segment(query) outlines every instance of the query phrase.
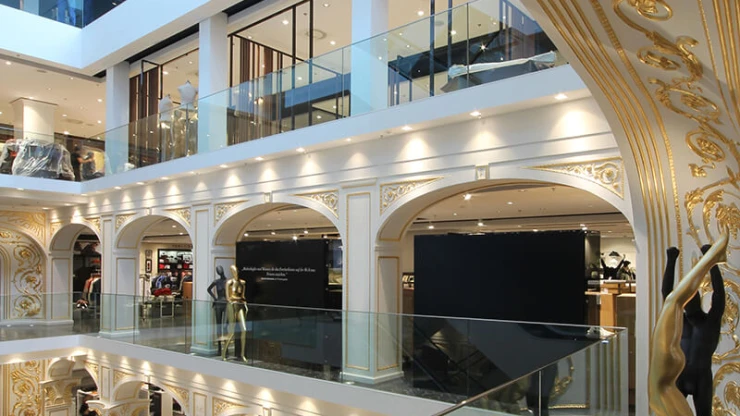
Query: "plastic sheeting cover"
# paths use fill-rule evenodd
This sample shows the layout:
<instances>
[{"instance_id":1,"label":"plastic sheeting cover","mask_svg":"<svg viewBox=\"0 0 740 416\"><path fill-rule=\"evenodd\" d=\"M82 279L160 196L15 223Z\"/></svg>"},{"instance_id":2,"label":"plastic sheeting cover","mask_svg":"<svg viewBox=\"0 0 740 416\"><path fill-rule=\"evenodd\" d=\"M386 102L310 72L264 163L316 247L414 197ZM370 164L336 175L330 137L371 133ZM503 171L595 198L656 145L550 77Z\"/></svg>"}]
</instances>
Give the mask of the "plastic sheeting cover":
<instances>
[{"instance_id":1,"label":"plastic sheeting cover","mask_svg":"<svg viewBox=\"0 0 740 416\"><path fill-rule=\"evenodd\" d=\"M11 139L6 141L0 154L0 174L12 174L12 167L17 154L19 148L18 143L13 139Z\"/></svg>"},{"instance_id":2,"label":"plastic sheeting cover","mask_svg":"<svg viewBox=\"0 0 740 416\"><path fill-rule=\"evenodd\" d=\"M71 165L70 154L66 148L61 145L37 140L28 139L21 141L17 156L12 167L12 171L13 175L43 178L74 180L74 173Z\"/></svg>"}]
</instances>

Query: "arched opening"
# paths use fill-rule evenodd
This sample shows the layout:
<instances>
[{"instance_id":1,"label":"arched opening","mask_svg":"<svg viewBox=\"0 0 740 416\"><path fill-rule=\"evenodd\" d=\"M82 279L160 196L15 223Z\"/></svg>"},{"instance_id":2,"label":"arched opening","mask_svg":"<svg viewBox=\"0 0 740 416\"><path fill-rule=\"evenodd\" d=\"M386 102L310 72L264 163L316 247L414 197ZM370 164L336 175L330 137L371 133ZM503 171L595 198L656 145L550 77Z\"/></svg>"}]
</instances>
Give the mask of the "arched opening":
<instances>
[{"instance_id":1,"label":"arched opening","mask_svg":"<svg viewBox=\"0 0 740 416\"><path fill-rule=\"evenodd\" d=\"M169 217L161 215L150 215L135 219L124 225L119 235L114 253L116 264L114 269L115 279L111 283L119 297L134 298L134 309L133 314L138 320L132 324L140 331L157 330L164 328L185 328L190 327L192 290L194 265L194 249L190 235L188 224L177 217ZM187 345L189 331L172 331L166 336L159 337L167 340L167 348Z\"/></svg>"},{"instance_id":2,"label":"arched opening","mask_svg":"<svg viewBox=\"0 0 740 416\"><path fill-rule=\"evenodd\" d=\"M627 202L617 197L609 198L575 187L530 180L482 181L441 188L419 196L387 216L378 236L378 246L395 246L400 270L402 312L408 314L609 327L629 327L631 337L635 326L636 292L643 265L637 264L637 251L632 228L625 214L628 210ZM465 372L464 391L469 395L471 385L485 386L506 372L501 352L491 350L482 336L466 332L447 321L407 319L403 324L405 362L415 381L429 376L429 372L422 374L411 363L415 361L437 362L435 380L451 391L457 391L456 379L448 376L454 372ZM553 388L558 382L573 376L571 361L561 361L545 376L551 378L542 392L543 404L565 406L578 404L566 390ZM519 389L512 405L528 406L528 387L512 386ZM634 387L634 342L629 342L630 382ZM520 341L538 342L539 335L527 334ZM533 361L542 348L537 347L529 357ZM516 337L509 337L508 343L516 345ZM578 362L575 367L579 372L585 364ZM525 351L528 345L518 345L518 350Z\"/></svg>"},{"instance_id":3,"label":"arched opening","mask_svg":"<svg viewBox=\"0 0 740 416\"><path fill-rule=\"evenodd\" d=\"M219 340L227 337L234 331L233 351L229 349L227 356L240 357L242 339L246 342L244 353L250 362L270 368L279 368L288 372L315 372L318 377L329 377L341 367L341 317L343 278L342 241L334 219L315 209L294 203L270 203L246 208L225 220L213 242L227 246L226 235L230 237L235 249L233 259L216 258L214 263L228 274L232 263L239 269L239 277L246 282L247 318L247 335L241 338L239 325L228 325L228 310L215 310Z\"/></svg>"}]
</instances>

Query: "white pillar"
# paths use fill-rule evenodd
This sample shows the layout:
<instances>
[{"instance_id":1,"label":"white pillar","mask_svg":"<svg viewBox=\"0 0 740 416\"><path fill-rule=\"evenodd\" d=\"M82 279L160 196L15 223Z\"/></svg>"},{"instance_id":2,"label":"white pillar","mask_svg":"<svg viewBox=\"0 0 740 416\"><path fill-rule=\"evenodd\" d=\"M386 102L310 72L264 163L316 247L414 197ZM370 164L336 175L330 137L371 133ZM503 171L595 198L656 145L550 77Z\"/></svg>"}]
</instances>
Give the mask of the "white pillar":
<instances>
[{"instance_id":1,"label":"white pillar","mask_svg":"<svg viewBox=\"0 0 740 416\"><path fill-rule=\"evenodd\" d=\"M129 130L128 125L130 121L129 108L129 81L130 63L122 62L106 69L106 127L107 131L105 135L106 155L105 174L117 173L124 171L129 158Z\"/></svg>"},{"instance_id":2,"label":"white pillar","mask_svg":"<svg viewBox=\"0 0 740 416\"><path fill-rule=\"evenodd\" d=\"M211 248L211 238L213 234L213 214L208 205L194 207L193 230L194 263L193 280L192 333L192 341L191 350L203 354L215 354L217 350L214 341L215 325L211 299L207 292L208 287L215 277L215 262L224 257L229 258L233 257L233 249L224 252Z\"/></svg>"},{"instance_id":3,"label":"white pillar","mask_svg":"<svg viewBox=\"0 0 740 416\"><path fill-rule=\"evenodd\" d=\"M173 416L173 396L166 392L161 392L160 409L160 416Z\"/></svg>"},{"instance_id":4,"label":"white pillar","mask_svg":"<svg viewBox=\"0 0 740 416\"><path fill-rule=\"evenodd\" d=\"M45 303L45 307L46 319L53 321L72 323L72 294L73 252L70 250L56 250L51 252L49 257L50 271L49 280L47 286L50 290Z\"/></svg>"},{"instance_id":5,"label":"white pillar","mask_svg":"<svg viewBox=\"0 0 740 416\"><path fill-rule=\"evenodd\" d=\"M352 0L352 46L350 51L351 55L351 95L351 116L385 108L388 106L388 58L387 54L388 44L381 38L369 40L374 36L386 32L388 28L388 0Z\"/></svg>"},{"instance_id":6,"label":"white pillar","mask_svg":"<svg viewBox=\"0 0 740 416\"><path fill-rule=\"evenodd\" d=\"M199 90L198 111L198 152L204 152L226 147L227 143L227 130L226 126L227 108L229 104L228 81L229 68L228 49L227 15L222 12L203 21L199 25Z\"/></svg>"},{"instance_id":7,"label":"white pillar","mask_svg":"<svg viewBox=\"0 0 740 416\"><path fill-rule=\"evenodd\" d=\"M27 98L19 98L12 102L14 114L14 121L15 137L17 140L24 139L33 139L48 142L54 142L54 118L57 105L55 104L32 100Z\"/></svg>"}]
</instances>

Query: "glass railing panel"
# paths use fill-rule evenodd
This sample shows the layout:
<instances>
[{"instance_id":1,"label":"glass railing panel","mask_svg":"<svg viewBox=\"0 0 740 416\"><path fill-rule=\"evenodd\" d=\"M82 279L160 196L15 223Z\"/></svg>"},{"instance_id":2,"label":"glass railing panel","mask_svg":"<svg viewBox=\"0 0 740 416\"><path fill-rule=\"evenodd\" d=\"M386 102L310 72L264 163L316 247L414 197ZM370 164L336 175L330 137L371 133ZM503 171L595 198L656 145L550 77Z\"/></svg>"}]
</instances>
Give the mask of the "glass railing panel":
<instances>
[{"instance_id":1,"label":"glass railing panel","mask_svg":"<svg viewBox=\"0 0 740 416\"><path fill-rule=\"evenodd\" d=\"M0 6L7 6L76 27L81 28L89 24L118 5L126 0L108 1L78 0L60 0L54 1L32 0L0 0Z\"/></svg>"},{"instance_id":2,"label":"glass railing panel","mask_svg":"<svg viewBox=\"0 0 740 416\"><path fill-rule=\"evenodd\" d=\"M555 412L564 412L568 414L603 415L630 415L627 396L627 366L625 362L626 356L626 331L613 331L602 330L602 340L564 357L547 364L536 370L482 393L465 400L434 416L453 415L494 414L499 415L519 415L527 411L536 415L551 414Z\"/></svg>"}]
</instances>

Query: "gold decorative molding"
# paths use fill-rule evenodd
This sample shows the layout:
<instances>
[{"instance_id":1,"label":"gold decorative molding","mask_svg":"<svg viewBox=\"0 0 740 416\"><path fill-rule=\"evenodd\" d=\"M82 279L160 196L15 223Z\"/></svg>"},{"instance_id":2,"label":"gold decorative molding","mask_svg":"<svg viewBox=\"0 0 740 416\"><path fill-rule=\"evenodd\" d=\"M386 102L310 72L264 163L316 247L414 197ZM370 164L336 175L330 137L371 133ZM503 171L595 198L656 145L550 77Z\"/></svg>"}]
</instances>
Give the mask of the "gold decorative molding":
<instances>
[{"instance_id":1,"label":"gold decorative molding","mask_svg":"<svg viewBox=\"0 0 740 416\"><path fill-rule=\"evenodd\" d=\"M66 379L64 380L55 380L41 383L43 386L43 399L46 407L59 406L66 406L72 404L73 392L74 388L80 385L81 379Z\"/></svg>"},{"instance_id":2,"label":"gold decorative molding","mask_svg":"<svg viewBox=\"0 0 740 416\"><path fill-rule=\"evenodd\" d=\"M213 416L220 416L227 410L235 408L242 407L240 404L223 400L218 398L213 398L213 402L212 413Z\"/></svg>"},{"instance_id":3,"label":"gold decorative molding","mask_svg":"<svg viewBox=\"0 0 740 416\"><path fill-rule=\"evenodd\" d=\"M188 208L170 209L166 211L169 212L182 219L190 228L191 224L191 207L186 207Z\"/></svg>"},{"instance_id":4,"label":"gold decorative molding","mask_svg":"<svg viewBox=\"0 0 740 416\"><path fill-rule=\"evenodd\" d=\"M39 242L45 242L46 217L45 213L24 212L10 211L0 211L0 223L5 223L24 231L35 237Z\"/></svg>"},{"instance_id":5,"label":"gold decorative molding","mask_svg":"<svg viewBox=\"0 0 740 416\"><path fill-rule=\"evenodd\" d=\"M338 200L339 202L338 190L329 190L327 191L314 193L296 194L295 196L303 198L307 198L315 201L322 205L331 211L336 218L338 218Z\"/></svg>"},{"instance_id":6,"label":"gold decorative molding","mask_svg":"<svg viewBox=\"0 0 740 416\"><path fill-rule=\"evenodd\" d=\"M190 409L190 393L187 389L166 384L165 383L164 387L171 391L181 406L185 411ZM187 413L191 413L188 411L184 412Z\"/></svg>"},{"instance_id":7,"label":"gold decorative molding","mask_svg":"<svg viewBox=\"0 0 740 416\"><path fill-rule=\"evenodd\" d=\"M120 215L116 215L115 220L115 227L116 231L120 229L125 223L135 216L135 214L122 214Z\"/></svg>"},{"instance_id":8,"label":"gold decorative molding","mask_svg":"<svg viewBox=\"0 0 740 416\"><path fill-rule=\"evenodd\" d=\"M0 229L0 247L5 247L10 262L9 269L11 273L10 279L11 285L10 301L12 308L11 314L13 319L34 318L43 317L43 307L41 295L44 289L44 273L45 255L32 240L23 234Z\"/></svg>"},{"instance_id":9,"label":"gold decorative molding","mask_svg":"<svg viewBox=\"0 0 740 416\"><path fill-rule=\"evenodd\" d=\"M101 221L100 217L95 217L91 218L88 218L84 220L89 223L98 233L101 233Z\"/></svg>"},{"instance_id":10,"label":"gold decorative molding","mask_svg":"<svg viewBox=\"0 0 740 416\"><path fill-rule=\"evenodd\" d=\"M6 396L10 401L7 403L3 403L4 409L9 416L43 415L43 404L42 399L43 391L40 383L46 371L46 360L37 360L10 364L6 367L4 384L6 391Z\"/></svg>"},{"instance_id":11,"label":"gold decorative molding","mask_svg":"<svg viewBox=\"0 0 740 416\"><path fill-rule=\"evenodd\" d=\"M580 178L596 184L624 199L624 166L622 158L616 157L579 162L552 164L528 167L528 169L546 171L564 174Z\"/></svg>"},{"instance_id":12,"label":"gold decorative molding","mask_svg":"<svg viewBox=\"0 0 740 416\"><path fill-rule=\"evenodd\" d=\"M133 374L132 374L117 370L114 370L113 375L113 388L114 388L124 379L129 377L133 377Z\"/></svg>"},{"instance_id":13,"label":"gold decorative molding","mask_svg":"<svg viewBox=\"0 0 740 416\"><path fill-rule=\"evenodd\" d=\"M97 384L99 377L99 367L97 364L86 361L85 366L87 370L90 374L91 376L96 382Z\"/></svg>"},{"instance_id":14,"label":"gold decorative molding","mask_svg":"<svg viewBox=\"0 0 740 416\"><path fill-rule=\"evenodd\" d=\"M440 177L418 180L403 181L383 184L380 185L380 211L381 215L397 201L398 199L423 186L428 185L443 178Z\"/></svg>"},{"instance_id":15,"label":"gold decorative molding","mask_svg":"<svg viewBox=\"0 0 740 416\"><path fill-rule=\"evenodd\" d=\"M242 201L237 201L225 203L222 203L214 205L214 226L232 209L236 206L242 203L247 202L247 199Z\"/></svg>"},{"instance_id":16,"label":"gold decorative molding","mask_svg":"<svg viewBox=\"0 0 740 416\"><path fill-rule=\"evenodd\" d=\"M54 237L54 236L62 227L62 223L60 222L52 222L50 225L50 238Z\"/></svg>"}]
</instances>

